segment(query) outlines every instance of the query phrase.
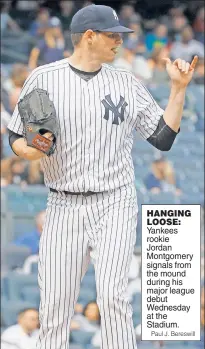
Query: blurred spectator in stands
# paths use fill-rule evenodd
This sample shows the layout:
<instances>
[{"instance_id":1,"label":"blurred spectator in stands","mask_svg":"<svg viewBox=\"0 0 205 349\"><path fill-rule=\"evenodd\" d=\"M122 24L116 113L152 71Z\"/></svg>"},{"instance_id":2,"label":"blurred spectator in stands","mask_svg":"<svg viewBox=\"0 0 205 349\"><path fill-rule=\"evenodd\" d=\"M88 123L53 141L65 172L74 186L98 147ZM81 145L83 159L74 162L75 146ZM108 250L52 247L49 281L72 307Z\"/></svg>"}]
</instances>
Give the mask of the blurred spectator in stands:
<instances>
[{"instance_id":1,"label":"blurred spectator in stands","mask_svg":"<svg viewBox=\"0 0 205 349\"><path fill-rule=\"evenodd\" d=\"M74 330L78 330L80 327L79 323L75 319L76 317L77 319L78 315L82 315L83 313L83 305L79 303L77 303L75 304L74 313L74 317L75 317L74 320L72 319L70 327L71 331Z\"/></svg>"},{"instance_id":2,"label":"blurred spectator in stands","mask_svg":"<svg viewBox=\"0 0 205 349\"><path fill-rule=\"evenodd\" d=\"M15 4L16 9L22 11L20 10L25 11L37 11L41 3L43 3L43 1L41 0L17 0L16 5Z\"/></svg>"},{"instance_id":3,"label":"blurred spectator in stands","mask_svg":"<svg viewBox=\"0 0 205 349\"><path fill-rule=\"evenodd\" d=\"M43 185L44 183L44 177L43 172L41 166L40 160L34 160L36 161L31 161L29 162L28 175L28 183L34 185Z\"/></svg>"},{"instance_id":4,"label":"blurred spectator in stands","mask_svg":"<svg viewBox=\"0 0 205 349\"><path fill-rule=\"evenodd\" d=\"M205 67L205 62L204 58L199 57L199 59L197 63L197 66L196 66L193 78L193 83L201 85L204 85L205 80L204 75L205 71L204 73Z\"/></svg>"},{"instance_id":5,"label":"blurred spectator in stands","mask_svg":"<svg viewBox=\"0 0 205 349\"><path fill-rule=\"evenodd\" d=\"M31 50L29 61L29 65L30 69L35 69L39 64L39 58L42 64L48 64L64 58L69 56L69 52L65 50L65 42L61 26L60 20L56 17L51 17L49 24L49 28L45 31L44 39L40 40L36 46Z\"/></svg>"},{"instance_id":6,"label":"blurred spectator in stands","mask_svg":"<svg viewBox=\"0 0 205 349\"><path fill-rule=\"evenodd\" d=\"M6 129L11 117L11 114L10 114L6 111L2 102L1 103L1 134L6 133Z\"/></svg>"},{"instance_id":7,"label":"blurred spectator in stands","mask_svg":"<svg viewBox=\"0 0 205 349\"><path fill-rule=\"evenodd\" d=\"M119 19L121 24L128 27L129 26L130 18L135 14L134 7L133 5L129 4L123 4L120 9L119 15ZM139 15L139 20L141 19L140 15L137 14L138 17Z\"/></svg>"},{"instance_id":8,"label":"blurred spectator in stands","mask_svg":"<svg viewBox=\"0 0 205 349\"><path fill-rule=\"evenodd\" d=\"M9 94L6 89L5 89L3 85L4 85L4 82L1 78L1 101L6 112L7 111L10 115L11 113L10 102L9 98Z\"/></svg>"},{"instance_id":9,"label":"blurred spectator in stands","mask_svg":"<svg viewBox=\"0 0 205 349\"><path fill-rule=\"evenodd\" d=\"M166 15L159 16L161 17L159 19L160 23L161 23L167 26L169 34L169 36L171 39L171 41L180 39L179 38L179 36L183 28L188 24L188 20L186 16L184 15L185 5L183 4L179 4L179 3L172 7L171 7Z\"/></svg>"},{"instance_id":10,"label":"blurred spectator in stands","mask_svg":"<svg viewBox=\"0 0 205 349\"><path fill-rule=\"evenodd\" d=\"M36 229L32 232L27 233L21 236L20 236L12 242L14 244L18 246L26 246L30 248L31 252L31 254L38 254L39 250L39 244L40 238L45 220L45 211L42 211L38 213L36 217Z\"/></svg>"},{"instance_id":11,"label":"blurred spectator in stands","mask_svg":"<svg viewBox=\"0 0 205 349\"><path fill-rule=\"evenodd\" d=\"M188 25L182 31L180 41L177 41L172 44L170 55L173 60L177 59L178 57L191 63L192 58L195 54L201 57L204 57L204 45L196 40L192 38L194 37L194 35L192 27Z\"/></svg>"},{"instance_id":12,"label":"blurred spectator in stands","mask_svg":"<svg viewBox=\"0 0 205 349\"><path fill-rule=\"evenodd\" d=\"M75 310L74 308L75 314L82 314L83 312L83 305L79 303L76 303L75 306Z\"/></svg>"},{"instance_id":13,"label":"blurred spectator in stands","mask_svg":"<svg viewBox=\"0 0 205 349\"><path fill-rule=\"evenodd\" d=\"M165 46L166 47L155 47L151 55L150 59L148 59L148 66L152 73L152 82L157 83L165 83L169 81L169 77L167 73L165 64L164 63L163 58L168 57L169 57L169 48Z\"/></svg>"},{"instance_id":14,"label":"blurred spectator in stands","mask_svg":"<svg viewBox=\"0 0 205 349\"><path fill-rule=\"evenodd\" d=\"M141 25L141 23L139 17L135 14L130 18L129 27L129 28L133 30L134 31L133 33L129 33L125 39L124 38L125 45L131 45L133 48L135 45L135 49L134 52L137 53L144 53L146 50L144 42L144 38L143 31Z\"/></svg>"},{"instance_id":15,"label":"blurred spectator in stands","mask_svg":"<svg viewBox=\"0 0 205 349\"><path fill-rule=\"evenodd\" d=\"M93 1L89 0L87 0L83 2L82 7L82 8L93 4Z\"/></svg>"},{"instance_id":16,"label":"blurred spectator in stands","mask_svg":"<svg viewBox=\"0 0 205 349\"><path fill-rule=\"evenodd\" d=\"M1 160L4 159L9 156L13 155L9 144L7 131L7 127L9 120L10 122L11 114L6 111L2 102L1 103ZM2 181L2 185L4 183L5 185L8 181L7 179L6 182Z\"/></svg>"},{"instance_id":17,"label":"blurred spectator in stands","mask_svg":"<svg viewBox=\"0 0 205 349\"><path fill-rule=\"evenodd\" d=\"M29 72L27 65L19 63L17 63L12 66L12 68L11 73L9 78L5 80L4 84L3 85L5 89L8 93L13 92L11 91L17 87L18 87L22 88L25 81L28 76Z\"/></svg>"},{"instance_id":18,"label":"blurred spectator in stands","mask_svg":"<svg viewBox=\"0 0 205 349\"><path fill-rule=\"evenodd\" d=\"M153 32L147 33L147 34L145 38L145 42L148 52L152 52L153 51L155 47L162 47L167 45L168 43L168 30L166 25L162 24L157 24Z\"/></svg>"},{"instance_id":19,"label":"blurred spectator in stands","mask_svg":"<svg viewBox=\"0 0 205 349\"><path fill-rule=\"evenodd\" d=\"M9 14L10 4L10 2L9 1L5 1L0 3L1 15L1 34L8 29L12 30L13 31L20 31L21 29L15 21L16 20L13 20Z\"/></svg>"},{"instance_id":20,"label":"blurred spectator in stands","mask_svg":"<svg viewBox=\"0 0 205 349\"><path fill-rule=\"evenodd\" d=\"M62 25L63 32L64 31L68 31L70 26L71 20L73 16L76 11L74 1L70 1L66 0L67 1L63 0L65 1L60 1L59 4L60 10L60 14L56 16L60 18Z\"/></svg>"},{"instance_id":21,"label":"blurred spectator in stands","mask_svg":"<svg viewBox=\"0 0 205 349\"><path fill-rule=\"evenodd\" d=\"M13 65L11 73L9 78L4 81L3 86L4 90L7 92L9 99L9 106L11 114L13 112L17 102L19 98L20 93L25 81L29 74L29 70L27 65L22 64L18 63Z\"/></svg>"},{"instance_id":22,"label":"blurred spectator in stands","mask_svg":"<svg viewBox=\"0 0 205 349\"><path fill-rule=\"evenodd\" d=\"M194 35L195 39L199 41L203 44L204 44L204 32L205 28L204 21L204 8L205 7L201 8L197 11L197 14L193 24Z\"/></svg>"},{"instance_id":23,"label":"blurred spectator in stands","mask_svg":"<svg viewBox=\"0 0 205 349\"><path fill-rule=\"evenodd\" d=\"M147 61L143 56L135 54L136 49L136 45L134 42L127 40L126 42L126 39L122 48L121 54L118 58L117 57L113 63L113 67L121 69L125 69L132 72L137 78L144 80L148 80L151 78L152 74Z\"/></svg>"},{"instance_id":24,"label":"blurred spectator in stands","mask_svg":"<svg viewBox=\"0 0 205 349\"><path fill-rule=\"evenodd\" d=\"M31 23L29 30L29 34L34 37L39 38L43 38L46 31L49 25L50 15L49 10L46 8L40 8L37 14L37 18Z\"/></svg>"},{"instance_id":25,"label":"blurred spectator in stands","mask_svg":"<svg viewBox=\"0 0 205 349\"><path fill-rule=\"evenodd\" d=\"M7 328L2 334L1 339L1 348L5 349L16 348L22 349L36 349L36 344L39 325L39 316L38 311L34 308L28 308L21 311L18 315L17 324Z\"/></svg>"},{"instance_id":26,"label":"blurred spectator in stands","mask_svg":"<svg viewBox=\"0 0 205 349\"><path fill-rule=\"evenodd\" d=\"M173 18L172 29L170 31L170 36L172 41L179 41L181 36L181 33L183 30L188 24L188 19L184 16L186 15L180 15L182 16L177 16Z\"/></svg>"},{"instance_id":27,"label":"blurred spectator in stands","mask_svg":"<svg viewBox=\"0 0 205 349\"><path fill-rule=\"evenodd\" d=\"M10 184L12 180L11 169L11 161L15 158L17 158L17 156L15 155L10 156L12 157L5 157L4 148L3 139L1 134L1 187L4 187ZM8 140L8 137L7 138Z\"/></svg>"},{"instance_id":28,"label":"blurred spectator in stands","mask_svg":"<svg viewBox=\"0 0 205 349\"><path fill-rule=\"evenodd\" d=\"M175 193L176 195L180 195L181 194L181 190L178 182L175 175L174 170L172 166L165 158L165 157L160 155L159 159L154 160L151 166L151 171L144 180L146 188L152 192L152 193L157 194L161 192L162 191L171 191Z\"/></svg>"},{"instance_id":29,"label":"blurred spectator in stands","mask_svg":"<svg viewBox=\"0 0 205 349\"><path fill-rule=\"evenodd\" d=\"M100 315L98 306L96 302L97 301L90 301L85 307L82 314L75 314L73 317L71 324L73 329L78 329L89 332L96 332L100 327Z\"/></svg>"},{"instance_id":30,"label":"blurred spectator in stands","mask_svg":"<svg viewBox=\"0 0 205 349\"><path fill-rule=\"evenodd\" d=\"M28 183L28 162L18 157L11 161L11 176L12 176L11 180L11 184L14 184L19 185L23 187L27 185Z\"/></svg>"}]
</instances>

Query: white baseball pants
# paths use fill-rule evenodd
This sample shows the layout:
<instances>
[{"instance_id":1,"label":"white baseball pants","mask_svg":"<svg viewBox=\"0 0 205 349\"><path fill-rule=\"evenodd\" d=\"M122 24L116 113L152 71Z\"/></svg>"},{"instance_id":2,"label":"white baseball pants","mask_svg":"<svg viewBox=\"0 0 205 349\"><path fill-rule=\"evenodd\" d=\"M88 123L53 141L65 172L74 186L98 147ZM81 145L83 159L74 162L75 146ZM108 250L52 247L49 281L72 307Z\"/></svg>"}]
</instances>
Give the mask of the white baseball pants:
<instances>
[{"instance_id":1,"label":"white baseball pants","mask_svg":"<svg viewBox=\"0 0 205 349\"><path fill-rule=\"evenodd\" d=\"M39 285L41 294L40 315L41 326L36 349L69 349L69 331L71 319L74 313L74 308L78 298L81 281L87 269L91 257L94 263L97 295L97 301L101 315L102 349L136 349L136 339L132 319L132 309L126 294L128 282L128 273L136 240L137 206L136 190L133 184L104 193L96 194L85 198L80 195L66 195L62 193L49 193L46 220L40 241L39 262Z\"/></svg>"}]
</instances>

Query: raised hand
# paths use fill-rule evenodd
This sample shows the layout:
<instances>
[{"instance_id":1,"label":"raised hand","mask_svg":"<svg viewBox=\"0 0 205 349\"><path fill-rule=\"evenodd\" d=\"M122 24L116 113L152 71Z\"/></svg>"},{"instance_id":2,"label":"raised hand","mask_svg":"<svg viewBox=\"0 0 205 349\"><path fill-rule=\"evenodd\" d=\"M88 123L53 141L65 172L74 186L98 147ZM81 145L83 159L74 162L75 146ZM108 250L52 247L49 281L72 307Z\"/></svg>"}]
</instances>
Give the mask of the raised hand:
<instances>
[{"instance_id":1,"label":"raised hand","mask_svg":"<svg viewBox=\"0 0 205 349\"><path fill-rule=\"evenodd\" d=\"M194 71L195 68L198 60L198 56L195 56L191 64L179 58L177 59L173 62L168 58L163 58L163 59L166 63L166 69L173 83L174 84L180 87L186 87L192 79Z\"/></svg>"}]
</instances>

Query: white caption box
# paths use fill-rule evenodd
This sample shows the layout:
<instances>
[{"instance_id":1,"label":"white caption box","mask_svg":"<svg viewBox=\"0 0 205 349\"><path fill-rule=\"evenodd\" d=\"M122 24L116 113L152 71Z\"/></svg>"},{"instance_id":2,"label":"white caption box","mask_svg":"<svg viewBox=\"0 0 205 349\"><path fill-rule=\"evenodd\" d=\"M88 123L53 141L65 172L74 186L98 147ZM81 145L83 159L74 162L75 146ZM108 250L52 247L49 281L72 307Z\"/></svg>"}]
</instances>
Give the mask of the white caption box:
<instances>
[{"instance_id":1,"label":"white caption box","mask_svg":"<svg viewBox=\"0 0 205 349\"><path fill-rule=\"evenodd\" d=\"M142 340L193 340L200 340L200 248L200 205L142 205Z\"/></svg>"}]
</instances>

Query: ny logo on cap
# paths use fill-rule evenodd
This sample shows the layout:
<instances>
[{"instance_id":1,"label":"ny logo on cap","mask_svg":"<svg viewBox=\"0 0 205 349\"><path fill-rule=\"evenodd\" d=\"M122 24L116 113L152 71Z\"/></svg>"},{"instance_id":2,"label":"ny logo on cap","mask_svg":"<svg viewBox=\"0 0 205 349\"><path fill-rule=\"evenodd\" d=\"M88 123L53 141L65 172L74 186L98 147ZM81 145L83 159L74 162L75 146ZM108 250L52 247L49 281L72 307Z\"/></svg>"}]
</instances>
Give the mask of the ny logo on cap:
<instances>
[{"instance_id":1,"label":"ny logo on cap","mask_svg":"<svg viewBox=\"0 0 205 349\"><path fill-rule=\"evenodd\" d=\"M113 14L116 20L118 20L118 18L117 14L115 10L113 10Z\"/></svg>"},{"instance_id":2,"label":"ny logo on cap","mask_svg":"<svg viewBox=\"0 0 205 349\"><path fill-rule=\"evenodd\" d=\"M119 125L119 119L120 119L122 123L124 120L124 114L126 106L128 105L124 98L121 96L120 95L120 100L116 107L112 100L110 95L106 95L102 102L105 108L105 112L104 119L109 120L109 111L112 111L113 115L114 113L114 118L112 124Z\"/></svg>"}]
</instances>

